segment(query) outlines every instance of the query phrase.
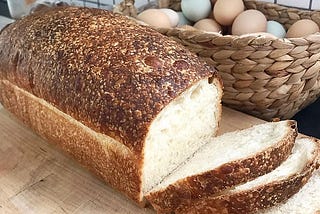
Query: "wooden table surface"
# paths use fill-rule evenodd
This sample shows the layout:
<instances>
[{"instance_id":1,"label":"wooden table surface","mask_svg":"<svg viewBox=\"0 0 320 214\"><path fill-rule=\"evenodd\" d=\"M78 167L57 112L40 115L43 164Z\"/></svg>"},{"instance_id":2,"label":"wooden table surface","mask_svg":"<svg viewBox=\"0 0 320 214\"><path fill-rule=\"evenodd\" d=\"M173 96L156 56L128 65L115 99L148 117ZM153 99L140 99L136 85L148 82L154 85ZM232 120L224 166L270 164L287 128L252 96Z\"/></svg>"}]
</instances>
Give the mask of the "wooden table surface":
<instances>
[{"instance_id":1,"label":"wooden table surface","mask_svg":"<svg viewBox=\"0 0 320 214\"><path fill-rule=\"evenodd\" d=\"M155 213L151 208L141 209L128 199L112 189L82 167L54 146L48 143L35 134L28 128L18 121L3 108L0 111L0 213L124 213L128 214L133 213ZM226 132L251 126L253 124L261 123L262 121L253 117L225 108L224 107L223 112L220 133Z\"/></svg>"}]
</instances>

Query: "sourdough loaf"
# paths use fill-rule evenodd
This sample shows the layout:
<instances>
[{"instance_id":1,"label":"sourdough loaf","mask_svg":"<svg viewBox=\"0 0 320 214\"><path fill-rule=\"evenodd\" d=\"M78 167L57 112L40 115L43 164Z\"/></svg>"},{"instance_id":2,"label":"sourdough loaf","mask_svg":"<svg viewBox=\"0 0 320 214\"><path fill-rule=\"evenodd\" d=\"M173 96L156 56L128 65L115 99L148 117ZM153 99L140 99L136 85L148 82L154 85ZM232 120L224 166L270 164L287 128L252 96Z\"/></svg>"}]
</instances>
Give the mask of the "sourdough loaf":
<instances>
[{"instance_id":1,"label":"sourdough loaf","mask_svg":"<svg viewBox=\"0 0 320 214\"><path fill-rule=\"evenodd\" d=\"M60 7L49 10L37 12L13 23L1 31L0 38L0 101L5 107L42 136L55 143L104 180L137 202L143 204L143 196L179 165L183 162L211 137L216 133L221 112L220 102L222 91L222 86L214 71L179 44L146 27L140 26L122 16L104 10L72 7Z\"/></svg>"},{"instance_id":2,"label":"sourdough loaf","mask_svg":"<svg viewBox=\"0 0 320 214\"><path fill-rule=\"evenodd\" d=\"M271 122L253 126L247 129L231 132L222 135L211 139L183 164L168 176L157 186L150 191L146 196L148 200L159 213L169 213L176 210L181 204L190 203L204 197L217 194L223 190L227 189L241 183L244 183L269 172L277 167L290 155L295 139L297 135L296 122L288 120L289 121Z\"/></svg>"},{"instance_id":3,"label":"sourdough loaf","mask_svg":"<svg viewBox=\"0 0 320 214\"><path fill-rule=\"evenodd\" d=\"M285 201L299 191L307 182L318 165L319 151L319 142L312 138L299 138L296 142L291 155L277 168L269 173L241 185L236 186L229 190L224 191L218 194L207 197L188 203L181 204L175 211L175 213L191 214L210 214L214 213L229 214L246 214L256 212L262 209L270 207L280 203L285 203ZM292 213L298 213L298 210L292 210ZM315 207L314 203L311 209ZM268 213L273 213L272 210Z\"/></svg>"}]
</instances>

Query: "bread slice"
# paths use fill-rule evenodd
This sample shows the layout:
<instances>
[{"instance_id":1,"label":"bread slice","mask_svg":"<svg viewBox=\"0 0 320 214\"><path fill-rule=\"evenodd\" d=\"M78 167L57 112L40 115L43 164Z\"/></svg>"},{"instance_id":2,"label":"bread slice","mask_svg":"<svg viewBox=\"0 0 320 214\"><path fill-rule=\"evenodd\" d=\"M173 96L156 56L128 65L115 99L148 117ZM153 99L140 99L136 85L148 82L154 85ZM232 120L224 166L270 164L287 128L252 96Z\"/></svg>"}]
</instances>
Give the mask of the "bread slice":
<instances>
[{"instance_id":1,"label":"bread slice","mask_svg":"<svg viewBox=\"0 0 320 214\"><path fill-rule=\"evenodd\" d=\"M144 194L149 191L174 169L184 161L217 132L221 111L222 84L214 69L210 67L181 45L153 30L139 25L124 16L100 9L72 7L59 7L48 10L36 12L11 24L0 32L0 102L11 112L42 136L56 144L112 186L137 202L143 204Z\"/></svg>"},{"instance_id":2,"label":"bread slice","mask_svg":"<svg viewBox=\"0 0 320 214\"><path fill-rule=\"evenodd\" d=\"M271 122L257 125L247 129L228 133L218 137L213 138L202 147L191 157L171 174L164 179L161 183L149 192L146 196L148 200L158 212L169 212L176 209L178 205L184 201L190 201L206 195L212 195L230 187L247 181L269 172L280 165L289 155L297 135L296 124L294 121L281 121L279 122Z\"/></svg>"},{"instance_id":3,"label":"bread slice","mask_svg":"<svg viewBox=\"0 0 320 214\"><path fill-rule=\"evenodd\" d=\"M320 214L320 193L319 189L320 185L320 170L316 170L308 181L299 192L294 195L285 202L259 212L259 214Z\"/></svg>"},{"instance_id":4,"label":"bread slice","mask_svg":"<svg viewBox=\"0 0 320 214\"><path fill-rule=\"evenodd\" d=\"M319 142L312 138L301 138L296 141L292 154L277 168L271 172L241 185L236 186L232 189L224 191L218 194L207 197L187 203L182 204L174 211L177 213L199 213L203 214L208 213L245 214L250 213L273 206L286 200L299 191L308 180L318 165L319 151Z\"/></svg>"}]
</instances>

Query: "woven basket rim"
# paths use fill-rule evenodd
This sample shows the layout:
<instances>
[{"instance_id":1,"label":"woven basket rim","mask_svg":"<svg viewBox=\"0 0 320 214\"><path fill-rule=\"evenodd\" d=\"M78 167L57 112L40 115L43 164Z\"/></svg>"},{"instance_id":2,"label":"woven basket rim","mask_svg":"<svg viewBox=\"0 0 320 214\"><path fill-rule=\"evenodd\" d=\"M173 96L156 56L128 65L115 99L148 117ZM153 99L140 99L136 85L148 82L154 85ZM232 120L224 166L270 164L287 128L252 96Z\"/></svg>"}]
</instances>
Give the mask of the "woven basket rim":
<instances>
[{"instance_id":1,"label":"woven basket rim","mask_svg":"<svg viewBox=\"0 0 320 214\"><path fill-rule=\"evenodd\" d=\"M229 34L225 35L218 33L212 32L208 32L194 28L196 29L189 30L191 29L185 29L180 27L170 28L159 28L148 25L148 24L136 19L135 17L129 17L132 19L143 25L148 26L156 30L161 32L176 31L183 33L187 32L192 33L196 36L201 35L205 35L208 39L223 38L228 38L231 40L247 40L249 45L250 43L257 44L266 43L276 41L283 43L290 44L296 44L298 40L304 39L308 42L312 43L320 40L320 32L315 33L307 36L294 38L285 38L267 37L263 35L243 34L245 35L233 35ZM299 13L308 14L311 18L314 13L320 17L320 10L306 10L298 8L293 7L289 7L268 2L252 0L243 0L245 4L251 2L257 4L261 4L269 8L275 8L289 11L293 13ZM163 0L157 0L157 2L161 2ZM258 34L263 32L259 32ZM124 2L125 0L121 1ZM135 2L134 0L131 1Z\"/></svg>"}]
</instances>

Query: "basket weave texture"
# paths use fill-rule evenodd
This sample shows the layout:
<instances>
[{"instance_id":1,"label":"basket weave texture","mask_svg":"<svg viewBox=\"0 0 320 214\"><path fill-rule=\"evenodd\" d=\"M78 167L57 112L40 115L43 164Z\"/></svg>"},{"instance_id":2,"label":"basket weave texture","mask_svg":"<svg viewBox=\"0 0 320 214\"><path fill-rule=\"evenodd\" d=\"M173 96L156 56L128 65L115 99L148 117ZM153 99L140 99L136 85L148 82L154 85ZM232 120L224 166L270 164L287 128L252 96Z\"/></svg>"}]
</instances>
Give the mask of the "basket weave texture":
<instances>
[{"instance_id":1,"label":"basket weave texture","mask_svg":"<svg viewBox=\"0 0 320 214\"><path fill-rule=\"evenodd\" d=\"M278 39L255 36L238 36L213 34L198 30L188 30L180 28L158 28L156 30L165 35L182 44L217 69L223 80L224 90L223 103L227 106L256 116L266 120L271 120L274 118L286 119L290 118L303 108L313 102L319 97L320 89L320 78L319 74L320 66L320 34L318 33L302 38ZM275 4L249 0L244 0L246 9L256 9L264 13L268 20L274 20L280 22L287 29L296 21L304 18L311 19L320 25L320 12L314 11L307 11L294 8L289 8ZM179 0L159 0L158 7L165 7L180 11L181 9ZM134 17L137 14L126 14Z\"/></svg>"}]
</instances>

